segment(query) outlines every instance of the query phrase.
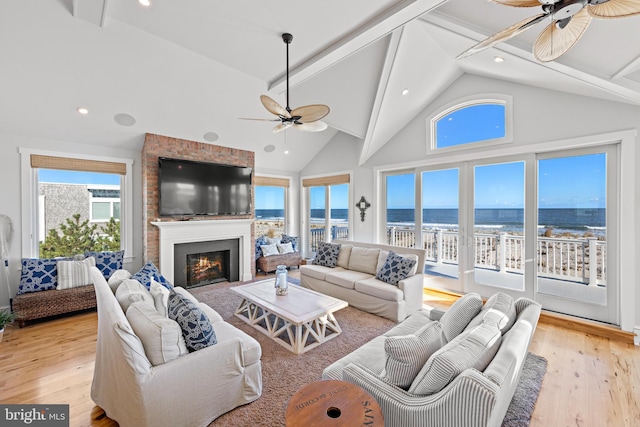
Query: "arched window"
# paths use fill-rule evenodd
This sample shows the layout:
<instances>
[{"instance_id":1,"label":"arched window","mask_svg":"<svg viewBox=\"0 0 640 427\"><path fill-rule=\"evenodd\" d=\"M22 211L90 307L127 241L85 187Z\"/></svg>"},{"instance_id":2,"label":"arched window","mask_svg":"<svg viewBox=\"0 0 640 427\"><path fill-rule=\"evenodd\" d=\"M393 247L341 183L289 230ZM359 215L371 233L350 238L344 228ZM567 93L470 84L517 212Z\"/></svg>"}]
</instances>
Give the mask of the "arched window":
<instances>
[{"instance_id":1,"label":"arched window","mask_svg":"<svg viewBox=\"0 0 640 427\"><path fill-rule=\"evenodd\" d=\"M484 146L512 142L511 96L493 95L491 96L480 96L458 101L434 115L429 119L431 140L427 150L429 152L454 149L468 148L471 144L475 147L480 145Z\"/></svg>"}]
</instances>

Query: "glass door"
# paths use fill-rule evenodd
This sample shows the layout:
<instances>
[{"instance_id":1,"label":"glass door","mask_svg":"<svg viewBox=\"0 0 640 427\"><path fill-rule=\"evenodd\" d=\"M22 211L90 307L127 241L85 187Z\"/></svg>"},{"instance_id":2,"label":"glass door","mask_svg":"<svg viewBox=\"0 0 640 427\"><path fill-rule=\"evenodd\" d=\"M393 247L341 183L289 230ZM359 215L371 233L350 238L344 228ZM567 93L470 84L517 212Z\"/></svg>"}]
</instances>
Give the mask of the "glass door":
<instances>
[{"instance_id":1,"label":"glass door","mask_svg":"<svg viewBox=\"0 0 640 427\"><path fill-rule=\"evenodd\" d=\"M415 223L416 211L415 176L415 172L405 173L400 172L386 175L384 180L386 203L386 219L385 224L386 242L390 245L406 247L415 247L416 242Z\"/></svg>"},{"instance_id":2,"label":"glass door","mask_svg":"<svg viewBox=\"0 0 640 427\"><path fill-rule=\"evenodd\" d=\"M584 150L541 156L537 159L538 192L536 256L536 281L537 289L536 298L546 309L609 323L617 323L616 292L616 268L608 269L608 261L618 259L614 252L616 245L611 244L617 234L614 214L616 203L615 179L611 175L616 156L614 147L600 148L593 150Z\"/></svg>"},{"instance_id":3,"label":"glass door","mask_svg":"<svg viewBox=\"0 0 640 427\"><path fill-rule=\"evenodd\" d=\"M469 255L467 269L468 289L479 293L483 296L489 296L498 291L508 293L515 297L523 295L525 286L525 161L517 160L512 162L472 165L472 184L473 209L467 212L473 217L467 219L468 228L467 241Z\"/></svg>"}]
</instances>

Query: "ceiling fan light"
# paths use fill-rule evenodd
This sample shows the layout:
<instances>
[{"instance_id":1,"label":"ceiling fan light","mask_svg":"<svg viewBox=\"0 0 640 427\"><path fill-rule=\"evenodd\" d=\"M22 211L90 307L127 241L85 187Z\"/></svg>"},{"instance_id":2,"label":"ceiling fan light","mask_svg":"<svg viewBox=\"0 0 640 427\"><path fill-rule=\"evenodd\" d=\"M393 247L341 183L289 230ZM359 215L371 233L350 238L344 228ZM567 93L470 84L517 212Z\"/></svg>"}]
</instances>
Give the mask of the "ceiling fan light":
<instances>
[{"instance_id":1,"label":"ceiling fan light","mask_svg":"<svg viewBox=\"0 0 640 427\"><path fill-rule=\"evenodd\" d=\"M409 93L409 89L408 88L404 88L401 92L401 93L403 96L408 94Z\"/></svg>"}]
</instances>

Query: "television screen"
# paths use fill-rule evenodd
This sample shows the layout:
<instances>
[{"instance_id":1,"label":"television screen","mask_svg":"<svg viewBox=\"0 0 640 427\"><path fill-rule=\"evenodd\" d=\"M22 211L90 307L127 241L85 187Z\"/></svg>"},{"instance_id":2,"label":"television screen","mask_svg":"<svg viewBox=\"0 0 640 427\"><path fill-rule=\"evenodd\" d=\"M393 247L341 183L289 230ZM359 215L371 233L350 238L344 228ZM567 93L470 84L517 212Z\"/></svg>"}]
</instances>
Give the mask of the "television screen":
<instances>
[{"instance_id":1,"label":"television screen","mask_svg":"<svg viewBox=\"0 0 640 427\"><path fill-rule=\"evenodd\" d=\"M252 168L165 158L159 158L159 212L161 216L210 215L242 215L251 213Z\"/></svg>"}]
</instances>

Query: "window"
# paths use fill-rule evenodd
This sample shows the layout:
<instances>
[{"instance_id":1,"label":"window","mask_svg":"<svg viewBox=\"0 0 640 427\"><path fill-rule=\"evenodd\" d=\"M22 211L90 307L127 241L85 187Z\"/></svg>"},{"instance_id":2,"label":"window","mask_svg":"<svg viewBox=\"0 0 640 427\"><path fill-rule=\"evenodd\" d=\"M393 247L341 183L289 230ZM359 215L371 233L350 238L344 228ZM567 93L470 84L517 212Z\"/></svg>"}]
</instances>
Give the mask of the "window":
<instances>
[{"instance_id":1,"label":"window","mask_svg":"<svg viewBox=\"0 0 640 427\"><path fill-rule=\"evenodd\" d=\"M131 229L132 208L131 187L131 172L132 160L92 157L82 158L72 155L63 156L59 154L21 149L23 209L29 216L28 223L33 233L23 233L23 257L45 257L74 255L88 250L125 250L125 255L131 256L132 242Z\"/></svg>"},{"instance_id":2,"label":"window","mask_svg":"<svg viewBox=\"0 0 640 427\"><path fill-rule=\"evenodd\" d=\"M434 115L429 121L431 140L426 152L461 149L471 146L484 146L512 142L511 111L511 98L507 96L493 96L484 98L471 98L462 100Z\"/></svg>"},{"instance_id":3,"label":"window","mask_svg":"<svg viewBox=\"0 0 640 427\"><path fill-rule=\"evenodd\" d=\"M307 228L306 232L307 250L315 253L320 242L328 242L334 239L349 239L350 209L350 198L349 192L350 174L343 174L324 177L303 179L303 185L307 190Z\"/></svg>"},{"instance_id":4,"label":"window","mask_svg":"<svg viewBox=\"0 0 640 427\"><path fill-rule=\"evenodd\" d=\"M255 211L256 237L266 235L274 237L280 236L288 231L286 228L287 214L287 193L289 186L289 179L262 177L255 176L254 180L255 188Z\"/></svg>"}]
</instances>

